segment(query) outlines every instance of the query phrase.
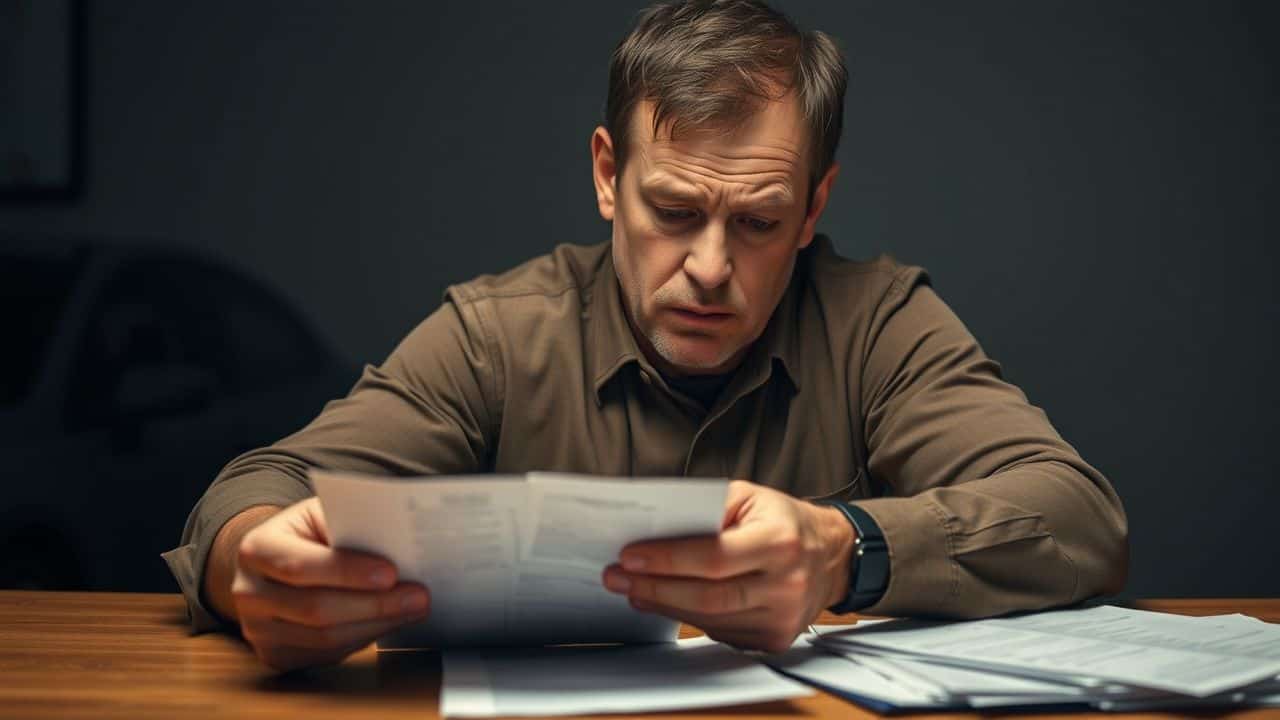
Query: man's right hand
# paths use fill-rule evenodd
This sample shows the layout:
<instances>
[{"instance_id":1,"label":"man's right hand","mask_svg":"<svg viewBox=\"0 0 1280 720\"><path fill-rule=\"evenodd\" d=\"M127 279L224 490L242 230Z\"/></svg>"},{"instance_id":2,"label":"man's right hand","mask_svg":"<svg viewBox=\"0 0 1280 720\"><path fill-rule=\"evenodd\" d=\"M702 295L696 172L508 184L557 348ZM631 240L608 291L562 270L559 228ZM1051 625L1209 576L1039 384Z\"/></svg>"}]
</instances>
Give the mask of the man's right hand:
<instances>
[{"instance_id":1,"label":"man's right hand","mask_svg":"<svg viewBox=\"0 0 1280 720\"><path fill-rule=\"evenodd\" d=\"M279 511L244 534L235 552L235 569L229 592L244 636L264 663L282 671L308 666L335 663L398 626L427 617L430 598L424 586L414 583L398 583L395 565L382 557L331 547L319 498L312 497Z\"/></svg>"}]
</instances>

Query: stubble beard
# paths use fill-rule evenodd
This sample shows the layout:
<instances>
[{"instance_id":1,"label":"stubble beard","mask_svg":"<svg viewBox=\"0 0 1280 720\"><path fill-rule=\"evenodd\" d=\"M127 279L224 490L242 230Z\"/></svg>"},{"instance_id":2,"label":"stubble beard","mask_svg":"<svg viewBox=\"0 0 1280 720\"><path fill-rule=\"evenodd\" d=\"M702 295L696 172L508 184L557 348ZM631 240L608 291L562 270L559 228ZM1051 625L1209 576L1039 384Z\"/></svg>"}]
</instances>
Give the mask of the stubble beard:
<instances>
[{"instance_id":1,"label":"stubble beard","mask_svg":"<svg viewBox=\"0 0 1280 720\"><path fill-rule=\"evenodd\" d=\"M726 341L710 359L700 353L685 352L678 337L674 337L674 333L659 326L657 314L649 319L651 323L647 328L641 324L641 312L645 292L640 281L631 275L627 258L617 253L618 244L615 237L614 262L617 268L621 294L625 304L628 322L637 340L642 336L656 355L677 371L706 371L722 366L740 349ZM695 293L671 287L663 287L654 292L651 298L655 309L681 303L701 304ZM736 307L739 303L731 303Z\"/></svg>"},{"instance_id":2,"label":"stubble beard","mask_svg":"<svg viewBox=\"0 0 1280 720\"><path fill-rule=\"evenodd\" d=\"M684 352L677 338L673 338L671 333L661 328L655 327L646 335L655 352L676 369L708 370L723 366L733 355L737 349L727 345L721 348L714 356L710 357L696 353Z\"/></svg>"}]
</instances>

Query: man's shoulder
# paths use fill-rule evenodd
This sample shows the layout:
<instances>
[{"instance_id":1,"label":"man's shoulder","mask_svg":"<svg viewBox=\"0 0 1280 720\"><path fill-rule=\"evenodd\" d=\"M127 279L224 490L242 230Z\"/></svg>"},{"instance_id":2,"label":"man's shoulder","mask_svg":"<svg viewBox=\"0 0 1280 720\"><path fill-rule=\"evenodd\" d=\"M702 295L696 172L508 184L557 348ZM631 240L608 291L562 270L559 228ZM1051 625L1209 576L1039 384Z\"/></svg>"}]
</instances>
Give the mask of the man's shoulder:
<instances>
[{"instance_id":1,"label":"man's shoulder","mask_svg":"<svg viewBox=\"0 0 1280 720\"><path fill-rule=\"evenodd\" d=\"M817 236L807 252L804 265L806 278L818 297L826 303L834 302L846 306L862 306L874 308L888 301L905 297L914 286L930 282L925 268L902 263L888 254L880 254L870 259L851 259L840 254L827 236Z\"/></svg>"},{"instance_id":2,"label":"man's shoulder","mask_svg":"<svg viewBox=\"0 0 1280 720\"><path fill-rule=\"evenodd\" d=\"M591 245L561 244L549 253L528 260L504 272L479 276L468 281L450 286L445 293L447 297L457 303L467 304L482 300L496 300L561 296L572 293L578 294L590 289L610 252L610 242Z\"/></svg>"}]
</instances>

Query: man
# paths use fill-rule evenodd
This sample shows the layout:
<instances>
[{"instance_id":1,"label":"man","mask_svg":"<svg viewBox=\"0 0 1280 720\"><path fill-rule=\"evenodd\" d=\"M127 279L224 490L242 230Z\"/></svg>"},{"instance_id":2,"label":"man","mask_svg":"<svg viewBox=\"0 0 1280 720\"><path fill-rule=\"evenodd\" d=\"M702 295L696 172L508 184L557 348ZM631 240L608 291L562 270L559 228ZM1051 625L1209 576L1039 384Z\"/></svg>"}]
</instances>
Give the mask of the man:
<instances>
[{"instance_id":1,"label":"man","mask_svg":"<svg viewBox=\"0 0 1280 720\"><path fill-rule=\"evenodd\" d=\"M627 548L601 581L638 608L695 624L716 638L746 648L780 651L825 607L885 614L971 617L1075 602L1122 586L1127 564L1126 517L1112 488L999 373L963 326L929 287L924 271L885 260L863 263L841 259L815 230L835 180L846 73L839 52L824 34L801 32L773 10L750 0L698 1L653 7L644 13L612 58L606 116L590 143L599 211L612 225L611 243L564 247L506 273L450 287L444 304L411 333L379 368L369 367L347 398L330 403L310 426L270 447L244 454L225 468L191 514L180 547L166 554L199 629L235 622L263 660L279 669L336 661L399 625L429 613L429 588L400 581L388 560L329 547L323 514L305 480L309 466L406 475L553 470L620 475L733 477L722 532L716 537L641 542Z\"/></svg>"}]
</instances>

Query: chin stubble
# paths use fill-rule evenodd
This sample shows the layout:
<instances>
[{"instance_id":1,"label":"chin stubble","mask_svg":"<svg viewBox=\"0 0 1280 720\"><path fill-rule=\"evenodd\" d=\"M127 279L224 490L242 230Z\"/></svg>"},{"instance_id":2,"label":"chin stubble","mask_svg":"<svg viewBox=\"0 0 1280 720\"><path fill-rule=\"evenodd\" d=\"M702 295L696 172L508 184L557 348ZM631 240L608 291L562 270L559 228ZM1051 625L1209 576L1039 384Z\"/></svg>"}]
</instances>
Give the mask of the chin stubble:
<instances>
[{"instance_id":1,"label":"chin stubble","mask_svg":"<svg viewBox=\"0 0 1280 720\"><path fill-rule=\"evenodd\" d=\"M669 363L677 367L700 369L709 369L717 367L725 363L735 352L736 348L724 348L714 357L710 359L685 357L678 349L678 343L662 330L656 328L647 336L656 353Z\"/></svg>"}]
</instances>

